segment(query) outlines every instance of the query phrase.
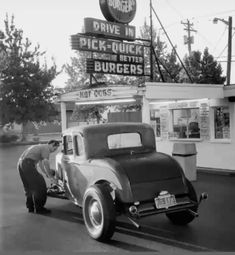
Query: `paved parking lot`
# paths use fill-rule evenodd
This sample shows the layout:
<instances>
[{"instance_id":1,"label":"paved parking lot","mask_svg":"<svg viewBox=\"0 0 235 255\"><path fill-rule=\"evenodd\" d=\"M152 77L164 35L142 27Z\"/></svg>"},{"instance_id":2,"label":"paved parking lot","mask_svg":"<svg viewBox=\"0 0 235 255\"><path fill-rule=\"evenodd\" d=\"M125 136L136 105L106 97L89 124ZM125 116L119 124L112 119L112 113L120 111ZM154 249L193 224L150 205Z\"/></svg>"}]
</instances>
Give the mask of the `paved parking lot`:
<instances>
[{"instance_id":1,"label":"paved parking lot","mask_svg":"<svg viewBox=\"0 0 235 255\"><path fill-rule=\"evenodd\" d=\"M30 225L24 225L24 222L30 222L37 225L42 221L50 226L49 233L53 232L53 235L58 238L62 238L60 242L65 242L70 243L73 239L63 239L63 234L69 235L73 238L80 236L82 242L87 242L90 250L94 249L100 251L106 250L143 251L150 251L146 248L150 243L152 246L152 251L176 250L185 251L201 251L206 252L217 251L222 251L235 252L235 222L234 218L235 204L235 175L225 175L210 173L198 172L197 177L197 181L193 182L198 194L202 192L207 192L209 196L207 201L202 202L199 211L199 217L187 226L176 226L170 223L168 219L163 215L156 215L141 219L141 226L140 230L136 229L127 219L118 219L118 226L112 243L96 247L97 243L90 240L84 228L82 216L75 207L69 201L52 198L48 199L47 205L53 212L51 216L46 218L42 218L38 221L31 215L25 212L23 191L16 168L16 164L18 157L25 148L25 146L10 147L0 148L0 226L4 234L5 240L0 238L0 247L6 245L9 247L23 250L40 245L39 240L46 245L40 249L44 250L51 249L52 243L48 241L48 236L43 234L45 230L39 233L29 232L38 226ZM24 236L30 233L32 234L32 243L28 242ZM82 224L80 230L83 231L78 234L77 224ZM62 234L56 230L55 226L64 230ZM62 243L58 243L56 247L60 247L65 248ZM15 237L14 242L12 242L11 236ZM71 220L71 216L75 218L79 220ZM20 235L16 236L16 229ZM8 240L8 243L1 243L1 242ZM78 242L74 240L74 246ZM21 240L26 240L22 244Z\"/></svg>"},{"instance_id":2,"label":"paved parking lot","mask_svg":"<svg viewBox=\"0 0 235 255\"><path fill-rule=\"evenodd\" d=\"M224 251L235 252L235 244L234 240L235 234L235 221L234 217L235 205L235 175L225 175L209 173L203 173L200 171L197 175L197 181L193 182L193 184L198 194L202 192L208 192L208 199L202 202L199 208L199 217L187 226L176 226L171 224L165 219L165 215L157 215L141 220L143 226L142 231L154 235L166 243L186 248L187 246L190 250L199 251Z\"/></svg>"}]
</instances>

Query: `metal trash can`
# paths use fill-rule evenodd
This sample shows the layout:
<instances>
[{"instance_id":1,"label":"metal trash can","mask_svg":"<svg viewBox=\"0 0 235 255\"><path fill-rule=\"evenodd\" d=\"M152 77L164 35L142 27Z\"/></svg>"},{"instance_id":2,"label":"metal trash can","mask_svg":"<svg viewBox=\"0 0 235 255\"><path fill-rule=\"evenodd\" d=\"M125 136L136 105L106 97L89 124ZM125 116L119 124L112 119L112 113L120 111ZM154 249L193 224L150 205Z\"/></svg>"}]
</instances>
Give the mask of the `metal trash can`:
<instances>
[{"instance_id":1,"label":"metal trash can","mask_svg":"<svg viewBox=\"0 0 235 255\"><path fill-rule=\"evenodd\" d=\"M195 143L174 143L173 148L172 156L178 161L182 168L185 174L186 178L187 178L191 181L195 181L197 180L196 165L197 164L196 159L196 153L197 155L196 147Z\"/></svg>"}]
</instances>

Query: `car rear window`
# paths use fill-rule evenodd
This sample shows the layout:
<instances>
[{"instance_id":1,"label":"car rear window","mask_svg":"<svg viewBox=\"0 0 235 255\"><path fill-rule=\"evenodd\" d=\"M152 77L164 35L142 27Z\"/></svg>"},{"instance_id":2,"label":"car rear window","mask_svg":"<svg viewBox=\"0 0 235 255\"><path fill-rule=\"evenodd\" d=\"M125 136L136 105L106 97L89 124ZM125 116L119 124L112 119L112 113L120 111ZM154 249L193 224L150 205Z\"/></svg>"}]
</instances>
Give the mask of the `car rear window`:
<instances>
[{"instance_id":1,"label":"car rear window","mask_svg":"<svg viewBox=\"0 0 235 255\"><path fill-rule=\"evenodd\" d=\"M140 147L142 146L141 137L139 133L121 133L117 134L114 134L110 135L107 137L108 145L109 149L118 149L125 148Z\"/></svg>"}]
</instances>

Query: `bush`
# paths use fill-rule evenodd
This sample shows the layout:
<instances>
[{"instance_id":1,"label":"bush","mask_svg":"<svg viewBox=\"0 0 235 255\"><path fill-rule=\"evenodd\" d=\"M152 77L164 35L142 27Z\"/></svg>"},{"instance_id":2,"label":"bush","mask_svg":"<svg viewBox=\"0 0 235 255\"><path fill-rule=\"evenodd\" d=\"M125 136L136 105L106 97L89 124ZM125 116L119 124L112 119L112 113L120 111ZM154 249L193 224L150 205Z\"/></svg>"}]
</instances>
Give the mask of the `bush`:
<instances>
[{"instance_id":1,"label":"bush","mask_svg":"<svg viewBox=\"0 0 235 255\"><path fill-rule=\"evenodd\" d=\"M0 142L5 143L13 142L17 140L18 139L20 138L18 136L13 134L14 135L8 135L4 134L0 136Z\"/></svg>"}]
</instances>

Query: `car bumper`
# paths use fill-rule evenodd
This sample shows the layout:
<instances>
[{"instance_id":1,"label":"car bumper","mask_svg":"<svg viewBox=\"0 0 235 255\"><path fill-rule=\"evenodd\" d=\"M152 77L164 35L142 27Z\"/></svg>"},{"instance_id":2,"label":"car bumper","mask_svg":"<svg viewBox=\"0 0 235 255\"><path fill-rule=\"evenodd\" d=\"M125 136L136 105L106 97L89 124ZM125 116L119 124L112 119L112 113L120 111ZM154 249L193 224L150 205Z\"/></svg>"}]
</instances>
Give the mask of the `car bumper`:
<instances>
[{"instance_id":1,"label":"car bumper","mask_svg":"<svg viewBox=\"0 0 235 255\"><path fill-rule=\"evenodd\" d=\"M195 206L198 207L198 203L196 203L192 201L188 198L187 197L185 198L178 198L176 199L177 203L176 205L166 208L157 209L155 205L154 200L152 201L140 203L139 205L129 205L127 209L130 216L136 218L141 218L147 216L153 215L155 214L168 213L181 211L195 207Z\"/></svg>"}]
</instances>

